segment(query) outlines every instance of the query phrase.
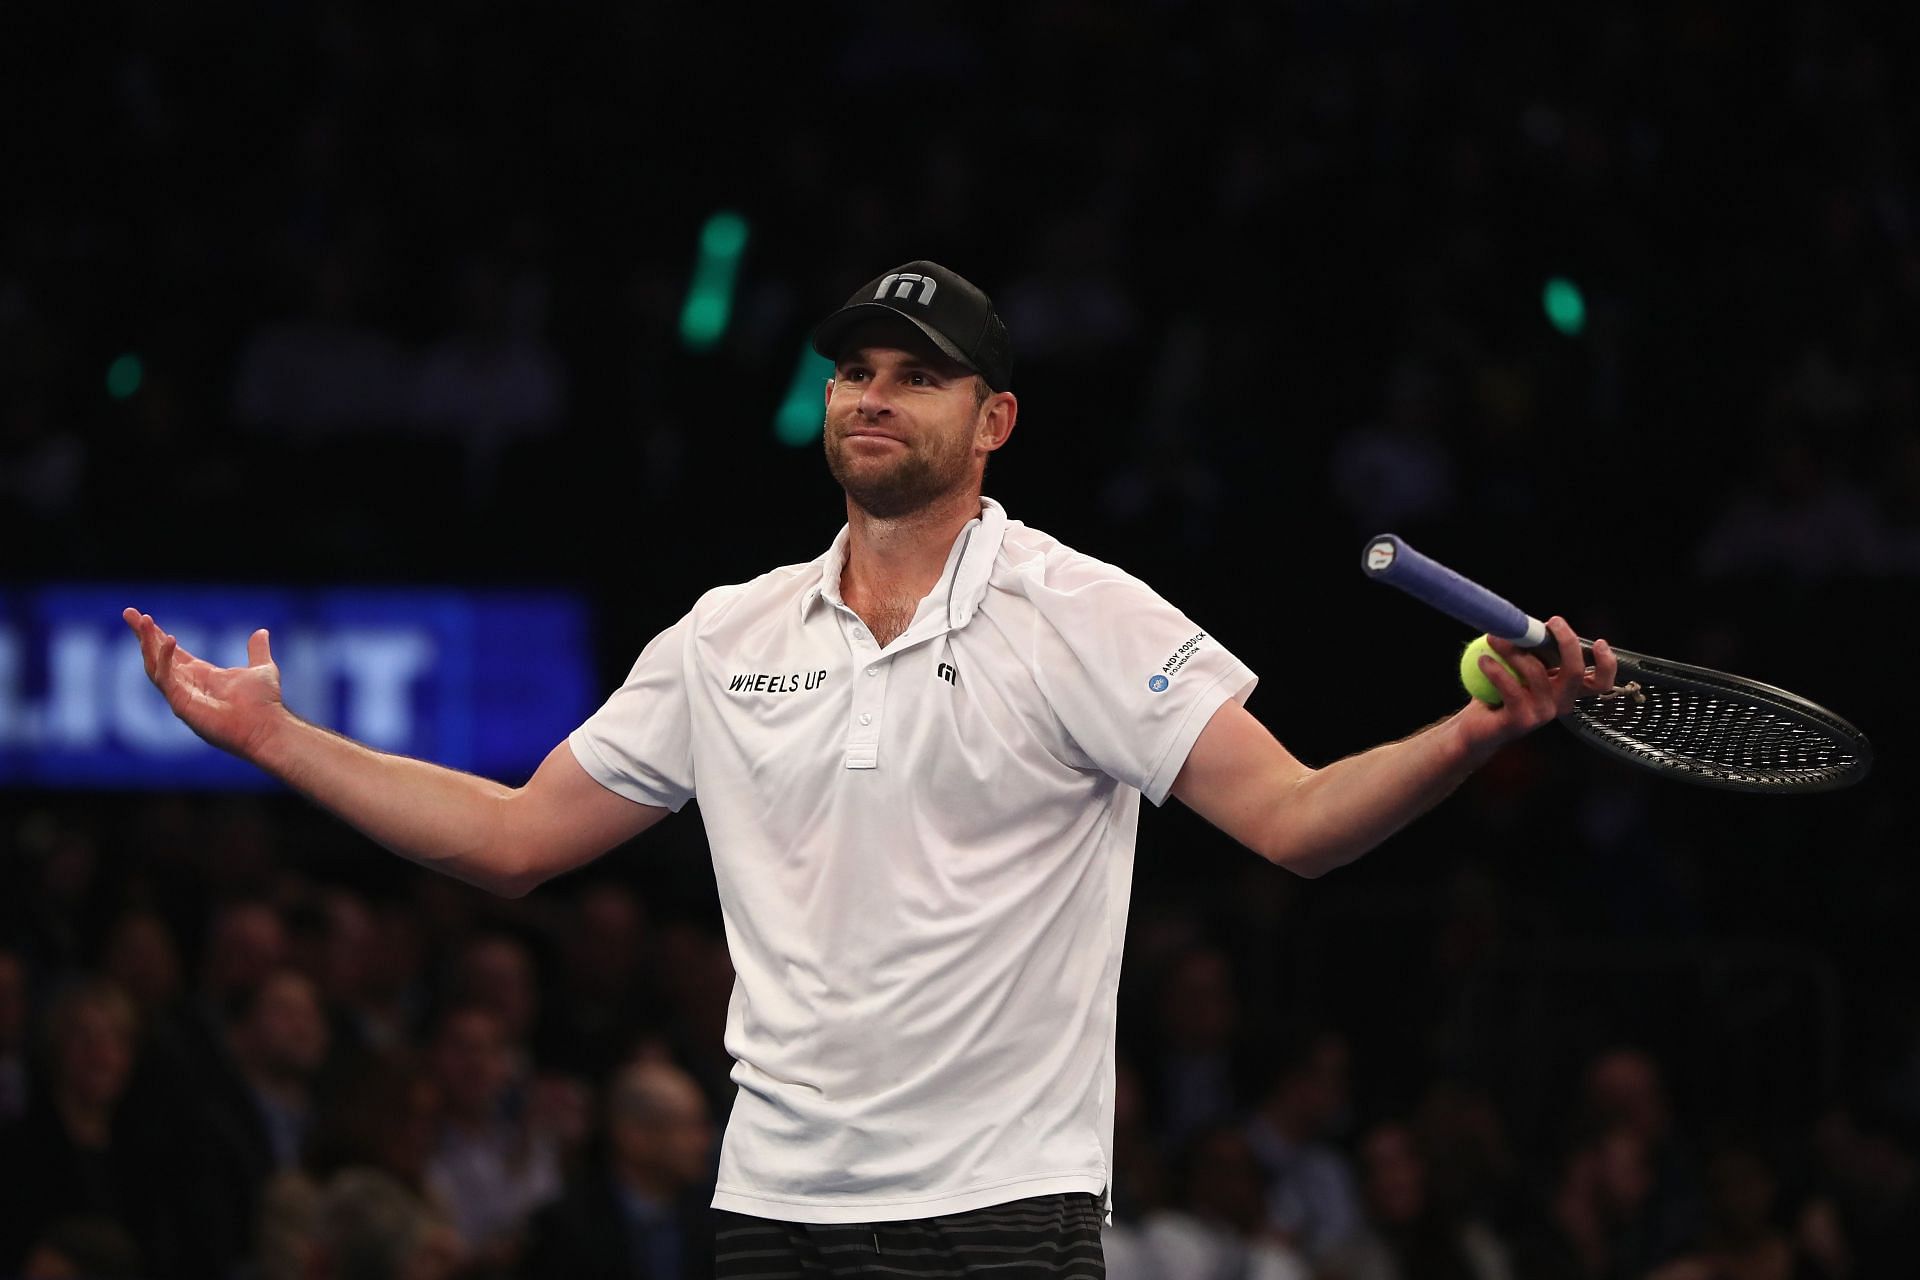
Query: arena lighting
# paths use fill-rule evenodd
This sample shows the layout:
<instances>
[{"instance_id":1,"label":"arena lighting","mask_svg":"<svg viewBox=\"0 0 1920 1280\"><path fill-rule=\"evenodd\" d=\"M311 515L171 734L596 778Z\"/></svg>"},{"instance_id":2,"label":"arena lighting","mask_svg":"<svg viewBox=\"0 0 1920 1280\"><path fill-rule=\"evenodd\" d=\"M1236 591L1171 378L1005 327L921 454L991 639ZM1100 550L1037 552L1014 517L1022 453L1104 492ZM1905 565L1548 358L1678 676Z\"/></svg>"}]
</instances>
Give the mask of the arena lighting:
<instances>
[{"instance_id":1,"label":"arena lighting","mask_svg":"<svg viewBox=\"0 0 1920 1280\"><path fill-rule=\"evenodd\" d=\"M1586 307L1581 290L1571 280L1558 276L1547 279L1542 292L1542 305L1548 320L1558 332L1570 337L1576 337L1585 329Z\"/></svg>"},{"instance_id":2,"label":"arena lighting","mask_svg":"<svg viewBox=\"0 0 1920 1280\"><path fill-rule=\"evenodd\" d=\"M813 350L810 343L803 343L800 357L785 397L774 418L774 434L779 443L796 448L805 447L820 439L824 420L823 384L833 375L834 366L832 361Z\"/></svg>"},{"instance_id":3,"label":"arena lighting","mask_svg":"<svg viewBox=\"0 0 1920 1280\"><path fill-rule=\"evenodd\" d=\"M138 391L143 381L144 373L143 361L137 355L129 353L115 358L109 365L106 376L106 385L109 396L116 400L126 400Z\"/></svg>"},{"instance_id":4,"label":"arena lighting","mask_svg":"<svg viewBox=\"0 0 1920 1280\"><path fill-rule=\"evenodd\" d=\"M712 348L723 336L730 320L737 270L749 236L748 224L739 214L721 210L708 217L699 237L699 251L680 321L681 336L687 349L698 352Z\"/></svg>"}]
</instances>

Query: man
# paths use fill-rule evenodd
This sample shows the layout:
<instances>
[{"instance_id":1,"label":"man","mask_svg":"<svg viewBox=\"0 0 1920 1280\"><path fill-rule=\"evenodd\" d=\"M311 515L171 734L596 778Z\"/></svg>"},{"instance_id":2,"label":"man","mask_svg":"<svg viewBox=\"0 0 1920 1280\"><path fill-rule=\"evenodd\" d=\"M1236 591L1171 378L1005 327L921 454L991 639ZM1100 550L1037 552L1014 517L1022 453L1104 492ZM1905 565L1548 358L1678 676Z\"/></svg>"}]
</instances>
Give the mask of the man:
<instances>
[{"instance_id":1,"label":"man","mask_svg":"<svg viewBox=\"0 0 1920 1280\"><path fill-rule=\"evenodd\" d=\"M711 1276L712 1230L700 1188L711 1180L712 1132L705 1099L692 1077L664 1060L642 1059L621 1069L609 1086L604 1112L605 1154L570 1186L564 1198L540 1211L531 1223L529 1246L521 1270L527 1276L568 1277L572 1280L691 1280Z\"/></svg>"},{"instance_id":2,"label":"man","mask_svg":"<svg viewBox=\"0 0 1920 1280\"><path fill-rule=\"evenodd\" d=\"M258 764L404 857L513 896L633 838L699 794L737 977L726 1040L739 1092L719 1162L717 1274L951 1274L984 1261L1030 1264L1046 1274L1099 1275L1099 1198L1109 1181L1115 1001L1139 800L1174 796L1274 863L1311 877L1353 860L1442 798L1499 746L1569 709L1576 694L1610 688L1615 662L1603 643L1586 673L1571 629L1555 618L1559 673L1504 647L1525 683L1491 670L1503 707L1475 703L1415 736L1313 771L1241 708L1255 676L1216 641L1136 580L1016 522L980 492L985 465L1016 427L1009 339L987 296L953 271L921 260L871 282L817 328L814 346L836 362L825 396L826 460L845 493L848 524L825 555L707 595L644 649L624 686L518 789L374 751L300 720L284 709L265 631L250 638L248 667L219 670L186 654L145 615L127 610L155 684L199 735Z\"/></svg>"},{"instance_id":3,"label":"man","mask_svg":"<svg viewBox=\"0 0 1920 1280\"><path fill-rule=\"evenodd\" d=\"M513 1115L508 1100L514 1082L512 1052L501 1020L493 1011L475 1004L451 1008L439 1018L431 1041L430 1059L440 1090L442 1117L436 1150L428 1167L428 1185L438 1192L466 1246L477 1255L492 1259L511 1257L528 1218L538 1208L557 1197L561 1189L560 1147L554 1135L524 1114Z\"/></svg>"}]
</instances>

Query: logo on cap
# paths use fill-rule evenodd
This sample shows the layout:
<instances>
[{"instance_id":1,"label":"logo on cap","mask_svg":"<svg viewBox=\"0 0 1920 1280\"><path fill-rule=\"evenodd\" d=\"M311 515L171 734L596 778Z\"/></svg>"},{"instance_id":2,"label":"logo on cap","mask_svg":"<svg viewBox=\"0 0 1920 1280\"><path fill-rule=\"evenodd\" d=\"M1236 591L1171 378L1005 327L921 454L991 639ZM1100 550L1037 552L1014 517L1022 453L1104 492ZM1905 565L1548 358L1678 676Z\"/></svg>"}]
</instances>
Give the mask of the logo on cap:
<instances>
[{"instance_id":1,"label":"logo on cap","mask_svg":"<svg viewBox=\"0 0 1920 1280\"><path fill-rule=\"evenodd\" d=\"M913 285L917 283L923 286L918 301L923 305L929 303L937 288L937 281L930 276L913 273L892 273L883 278L873 297L879 299L886 297L891 287L895 297L912 299Z\"/></svg>"}]
</instances>

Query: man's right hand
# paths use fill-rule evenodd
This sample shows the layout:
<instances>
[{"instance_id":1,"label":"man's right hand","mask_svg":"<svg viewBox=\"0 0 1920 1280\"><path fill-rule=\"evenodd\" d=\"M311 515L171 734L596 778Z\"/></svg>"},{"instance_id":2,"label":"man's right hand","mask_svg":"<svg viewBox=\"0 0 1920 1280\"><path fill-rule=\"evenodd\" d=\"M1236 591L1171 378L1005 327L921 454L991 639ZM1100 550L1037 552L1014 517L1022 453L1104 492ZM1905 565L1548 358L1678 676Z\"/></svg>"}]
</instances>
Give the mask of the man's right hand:
<instances>
[{"instance_id":1,"label":"man's right hand","mask_svg":"<svg viewBox=\"0 0 1920 1280\"><path fill-rule=\"evenodd\" d=\"M279 673L270 653L268 631L256 630L248 640L248 666L222 669L180 648L174 635L163 632L149 615L127 607L122 616L139 641L147 674L177 717L208 743L241 757L257 761L264 737L286 712L281 699Z\"/></svg>"}]
</instances>

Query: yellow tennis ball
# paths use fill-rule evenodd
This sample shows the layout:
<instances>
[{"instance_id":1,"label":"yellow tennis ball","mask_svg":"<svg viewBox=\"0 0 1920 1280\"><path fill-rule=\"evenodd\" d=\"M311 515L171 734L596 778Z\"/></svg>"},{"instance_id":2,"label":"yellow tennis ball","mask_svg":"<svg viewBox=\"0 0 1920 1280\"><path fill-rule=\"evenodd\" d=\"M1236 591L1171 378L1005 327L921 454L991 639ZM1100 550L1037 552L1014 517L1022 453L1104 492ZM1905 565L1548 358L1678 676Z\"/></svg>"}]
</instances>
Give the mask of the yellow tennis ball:
<instances>
[{"instance_id":1,"label":"yellow tennis ball","mask_svg":"<svg viewBox=\"0 0 1920 1280\"><path fill-rule=\"evenodd\" d=\"M1490 646L1487 635L1483 635L1466 646L1460 661L1460 678L1467 692L1480 701L1496 708L1503 704L1503 697L1480 668L1479 660L1483 655L1491 657L1524 685L1524 679Z\"/></svg>"}]
</instances>

